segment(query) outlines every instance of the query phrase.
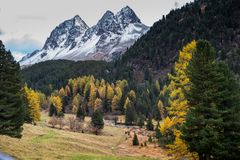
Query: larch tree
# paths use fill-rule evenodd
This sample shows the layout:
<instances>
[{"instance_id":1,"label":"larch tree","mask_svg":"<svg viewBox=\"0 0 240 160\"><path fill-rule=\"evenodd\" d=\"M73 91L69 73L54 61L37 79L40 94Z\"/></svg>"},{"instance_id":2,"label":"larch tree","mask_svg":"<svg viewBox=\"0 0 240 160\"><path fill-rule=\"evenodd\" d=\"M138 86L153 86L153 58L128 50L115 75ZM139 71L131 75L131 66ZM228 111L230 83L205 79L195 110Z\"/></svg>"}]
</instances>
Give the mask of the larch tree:
<instances>
[{"instance_id":1,"label":"larch tree","mask_svg":"<svg viewBox=\"0 0 240 160\"><path fill-rule=\"evenodd\" d=\"M168 114L168 118L163 120L163 123L161 126L168 126L166 131L164 131L163 127L160 130L163 135L167 137L168 137L169 142L166 141L168 147L170 148L171 154L176 155L175 159L180 159L178 158L186 157L188 158L195 154L193 154L188 151L186 146L183 146L184 142L178 143L182 140L179 136L181 135L179 129L185 120L185 117L189 108L186 97L185 96L185 92L189 92L189 79L187 73L187 68L189 63L192 58L192 56L196 49L196 41L192 41L192 42L186 45L179 54L179 58L177 62L175 64L174 70L174 74L169 74L169 76L170 80L171 80L168 88L170 92L168 103L169 103L169 107L167 108ZM181 150L176 150L176 148L181 148ZM176 146L180 144L182 145L180 146ZM167 125L165 124L164 123L168 123ZM194 156L191 158L195 158ZM169 125L171 124L172 126Z\"/></svg>"},{"instance_id":2,"label":"larch tree","mask_svg":"<svg viewBox=\"0 0 240 160\"><path fill-rule=\"evenodd\" d=\"M162 121L165 117L164 115L165 111L164 106L162 101L160 99L157 104L157 108L158 108Z\"/></svg>"},{"instance_id":3,"label":"larch tree","mask_svg":"<svg viewBox=\"0 0 240 160\"><path fill-rule=\"evenodd\" d=\"M62 101L60 97L58 96L51 96L51 102L56 109L57 113L60 113L62 110Z\"/></svg>"},{"instance_id":4,"label":"larch tree","mask_svg":"<svg viewBox=\"0 0 240 160\"><path fill-rule=\"evenodd\" d=\"M33 90L29 88L25 85L24 90L26 98L26 106L27 104L26 109L25 121L30 122L28 123L39 121L40 119L40 101L39 94Z\"/></svg>"},{"instance_id":5,"label":"larch tree","mask_svg":"<svg viewBox=\"0 0 240 160\"><path fill-rule=\"evenodd\" d=\"M66 94L64 88L61 88L59 91L59 95L62 97L66 96Z\"/></svg>"},{"instance_id":6,"label":"larch tree","mask_svg":"<svg viewBox=\"0 0 240 160\"><path fill-rule=\"evenodd\" d=\"M21 76L20 72L20 68L19 64L15 61L10 51L6 51L2 41L0 41L0 96L0 134L6 135L19 138L21 137L21 133L23 129L22 126L24 122L25 112L25 108L23 104L22 91L23 85Z\"/></svg>"},{"instance_id":7,"label":"larch tree","mask_svg":"<svg viewBox=\"0 0 240 160\"><path fill-rule=\"evenodd\" d=\"M111 107L112 100L114 96L114 90L111 85L107 84L106 98L107 102L106 100L107 104L105 107L107 108L104 108L106 112L109 112Z\"/></svg>"},{"instance_id":8,"label":"larch tree","mask_svg":"<svg viewBox=\"0 0 240 160\"><path fill-rule=\"evenodd\" d=\"M78 109L81 104L82 99L80 95L81 94L78 94L74 96L72 102L72 112L75 113L76 113Z\"/></svg>"},{"instance_id":9,"label":"larch tree","mask_svg":"<svg viewBox=\"0 0 240 160\"><path fill-rule=\"evenodd\" d=\"M112 112L117 108L119 101L119 99L117 95L114 95L113 100L112 98L111 108Z\"/></svg>"},{"instance_id":10,"label":"larch tree","mask_svg":"<svg viewBox=\"0 0 240 160\"><path fill-rule=\"evenodd\" d=\"M88 105L93 108L94 108L96 98L96 94L97 90L95 85L92 81L90 84L89 102L89 104Z\"/></svg>"},{"instance_id":11,"label":"larch tree","mask_svg":"<svg viewBox=\"0 0 240 160\"><path fill-rule=\"evenodd\" d=\"M102 100L99 98L97 98L94 103L94 109L93 107L94 111L98 109L101 109L102 107Z\"/></svg>"}]
</instances>

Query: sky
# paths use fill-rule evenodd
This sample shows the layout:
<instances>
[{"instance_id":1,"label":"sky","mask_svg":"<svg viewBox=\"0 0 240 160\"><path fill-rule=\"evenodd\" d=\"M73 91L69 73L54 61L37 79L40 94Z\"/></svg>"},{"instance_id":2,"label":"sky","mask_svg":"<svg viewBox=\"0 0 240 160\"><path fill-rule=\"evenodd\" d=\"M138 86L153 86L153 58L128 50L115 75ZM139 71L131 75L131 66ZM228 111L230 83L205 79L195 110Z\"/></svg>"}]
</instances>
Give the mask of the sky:
<instances>
[{"instance_id":1,"label":"sky","mask_svg":"<svg viewBox=\"0 0 240 160\"><path fill-rule=\"evenodd\" d=\"M86 23L90 27L96 24L97 22L107 10L117 13L122 8L128 5L137 15L145 25L152 26L154 22L158 21L162 16L168 14L173 9L178 8L189 2L194 0L0 0L0 40L2 40L6 48L11 50L16 60L20 60L25 54L30 53L37 49L41 49L53 29L65 20L70 19L76 15L79 15Z\"/></svg>"}]
</instances>

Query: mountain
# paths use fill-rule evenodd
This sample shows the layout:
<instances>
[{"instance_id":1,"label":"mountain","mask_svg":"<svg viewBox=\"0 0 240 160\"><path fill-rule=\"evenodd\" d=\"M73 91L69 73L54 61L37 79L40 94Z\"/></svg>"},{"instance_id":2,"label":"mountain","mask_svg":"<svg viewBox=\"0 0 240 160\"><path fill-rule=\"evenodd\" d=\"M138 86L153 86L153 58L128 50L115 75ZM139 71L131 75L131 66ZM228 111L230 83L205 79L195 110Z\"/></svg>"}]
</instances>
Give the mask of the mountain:
<instances>
[{"instance_id":1,"label":"mountain","mask_svg":"<svg viewBox=\"0 0 240 160\"><path fill-rule=\"evenodd\" d=\"M187 4L180 9L172 10L168 15L164 16L152 26L148 32L139 39L136 42L133 46L129 48L127 52L123 55L121 60L117 61L115 66L119 69L118 73L123 73L122 68L130 67L133 72L128 75L135 75L134 79L141 83L144 81L144 76L147 73L155 79L166 79L167 73L171 72L174 64L178 57L178 53L181 48L194 39L197 40L204 39L209 40L216 49L218 54L218 60L225 61L235 73L240 74L240 23L239 19L240 15L240 5L239 0L196 0L193 2Z\"/></svg>"},{"instance_id":2,"label":"mountain","mask_svg":"<svg viewBox=\"0 0 240 160\"><path fill-rule=\"evenodd\" d=\"M129 47L134 44L135 41L148 31L149 27L143 24L134 12L128 5L114 15L111 11L107 11L98 22L97 24L92 27L90 27L77 15L73 18L63 22L52 31L49 37L46 41L42 49L33 53L26 55L20 62L20 66L30 65L47 60L62 59L78 61L81 60L100 60L111 61L116 59L124 53L127 49Z\"/></svg>"},{"instance_id":3,"label":"mountain","mask_svg":"<svg viewBox=\"0 0 240 160\"><path fill-rule=\"evenodd\" d=\"M173 71L173 65L178 57L178 53L181 48L189 42L193 40L205 39L210 41L216 49L218 54L218 60L223 61L228 64L231 69L237 74L240 75L240 23L239 19L240 15L240 3L236 0L196 0L195 2L187 4L179 9L173 10L167 15L153 25L148 32L136 41L121 58L112 63L107 63L107 72L105 67L98 66L94 67L97 71L101 70L110 74L103 74L103 78L109 78L110 80L127 79L130 83L134 83L135 85L142 84L147 80L152 81L150 80L158 79L162 80L162 86L163 86L169 72ZM35 85L37 81L37 85L31 87L41 90L49 86L49 78L46 74L50 70L60 70L62 75L65 70L61 69L61 65L50 66L48 62L43 62L23 70L22 71L27 82ZM58 76L58 74L53 74L54 78L66 81L70 77ZM75 70L80 72L84 71L88 67L76 66ZM37 79L37 74L41 74L41 80ZM42 68L49 65L49 67L45 70ZM94 66L97 61L90 63ZM71 76L76 76L75 71ZM54 89L59 88L56 85ZM76 62L68 62L72 64ZM91 74L96 72L94 70ZM35 78L32 78L33 74Z\"/></svg>"}]
</instances>

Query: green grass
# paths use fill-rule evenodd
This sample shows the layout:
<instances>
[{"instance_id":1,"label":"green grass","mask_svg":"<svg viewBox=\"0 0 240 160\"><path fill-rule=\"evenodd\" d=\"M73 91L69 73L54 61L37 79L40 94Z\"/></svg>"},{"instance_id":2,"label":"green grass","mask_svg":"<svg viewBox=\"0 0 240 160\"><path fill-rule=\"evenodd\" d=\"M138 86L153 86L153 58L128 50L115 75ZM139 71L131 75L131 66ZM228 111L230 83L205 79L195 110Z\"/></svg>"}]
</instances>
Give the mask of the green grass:
<instances>
[{"instance_id":1,"label":"green grass","mask_svg":"<svg viewBox=\"0 0 240 160\"><path fill-rule=\"evenodd\" d=\"M35 143L49 142L54 139L55 136L56 138L56 132L50 130L50 132L49 130L46 134L40 135L37 136L32 138L32 142Z\"/></svg>"}]
</instances>

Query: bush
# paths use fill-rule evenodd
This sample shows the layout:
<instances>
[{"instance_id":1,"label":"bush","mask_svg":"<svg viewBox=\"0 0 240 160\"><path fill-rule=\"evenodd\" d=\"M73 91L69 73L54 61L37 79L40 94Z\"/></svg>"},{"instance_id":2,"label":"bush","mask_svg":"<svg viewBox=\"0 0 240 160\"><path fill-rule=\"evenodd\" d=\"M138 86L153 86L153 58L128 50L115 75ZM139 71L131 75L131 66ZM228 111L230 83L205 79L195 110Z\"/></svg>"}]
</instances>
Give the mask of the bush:
<instances>
[{"instance_id":1,"label":"bush","mask_svg":"<svg viewBox=\"0 0 240 160\"><path fill-rule=\"evenodd\" d=\"M54 129L57 124L58 124L58 120L57 117L53 116L53 118L52 116L48 122L48 124L52 125L52 126Z\"/></svg>"}]
</instances>

